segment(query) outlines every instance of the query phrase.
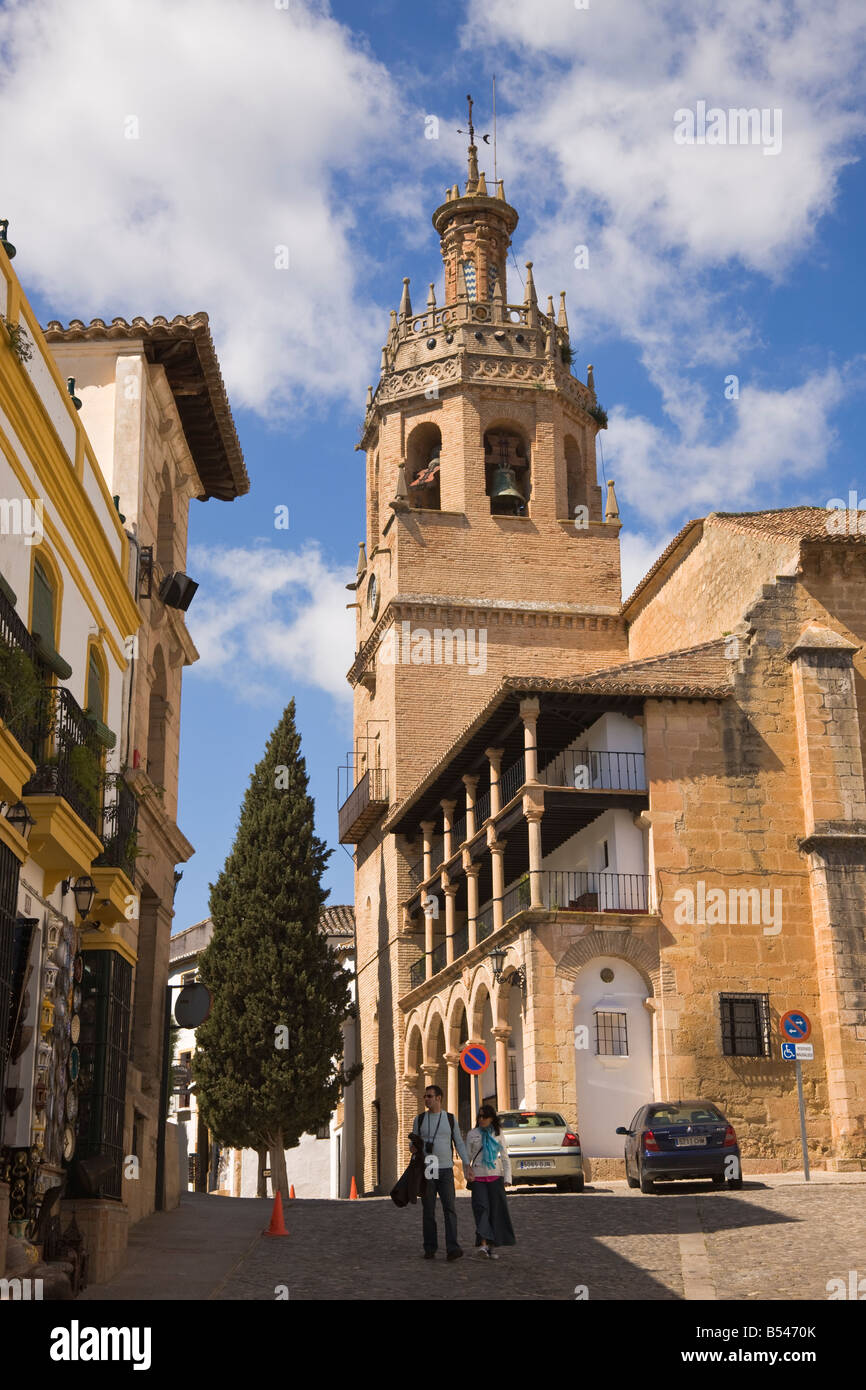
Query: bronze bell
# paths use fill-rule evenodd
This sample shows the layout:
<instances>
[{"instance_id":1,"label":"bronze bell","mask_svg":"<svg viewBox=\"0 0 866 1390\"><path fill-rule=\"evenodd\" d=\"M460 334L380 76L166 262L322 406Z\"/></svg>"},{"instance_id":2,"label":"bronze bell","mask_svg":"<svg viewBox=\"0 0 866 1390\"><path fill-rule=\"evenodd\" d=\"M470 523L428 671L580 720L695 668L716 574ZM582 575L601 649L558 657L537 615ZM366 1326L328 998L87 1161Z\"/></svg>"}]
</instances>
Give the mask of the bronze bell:
<instances>
[{"instance_id":1,"label":"bronze bell","mask_svg":"<svg viewBox=\"0 0 866 1390\"><path fill-rule=\"evenodd\" d=\"M523 505L525 500L522 494L516 486L514 471L511 467L498 465L494 471L491 488L491 499L498 501L508 500Z\"/></svg>"}]
</instances>

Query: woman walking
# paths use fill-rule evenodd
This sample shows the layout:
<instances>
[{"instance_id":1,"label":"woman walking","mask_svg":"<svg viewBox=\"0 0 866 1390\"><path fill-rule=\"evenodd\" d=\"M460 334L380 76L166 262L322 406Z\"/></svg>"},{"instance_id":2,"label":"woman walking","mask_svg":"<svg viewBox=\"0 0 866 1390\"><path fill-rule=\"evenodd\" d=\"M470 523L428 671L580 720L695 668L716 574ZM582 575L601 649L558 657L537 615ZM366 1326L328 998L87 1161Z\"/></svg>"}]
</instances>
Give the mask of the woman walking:
<instances>
[{"instance_id":1,"label":"woman walking","mask_svg":"<svg viewBox=\"0 0 866 1390\"><path fill-rule=\"evenodd\" d=\"M516 1241L508 1210L505 1189L506 1183L511 1183L511 1166L504 1142L500 1137L500 1121L494 1106L487 1104L481 1106L478 1113L478 1125L467 1134L467 1146L470 1158L471 1201L476 1224L476 1242L479 1256L488 1259L499 1259L494 1247L515 1245Z\"/></svg>"}]
</instances>

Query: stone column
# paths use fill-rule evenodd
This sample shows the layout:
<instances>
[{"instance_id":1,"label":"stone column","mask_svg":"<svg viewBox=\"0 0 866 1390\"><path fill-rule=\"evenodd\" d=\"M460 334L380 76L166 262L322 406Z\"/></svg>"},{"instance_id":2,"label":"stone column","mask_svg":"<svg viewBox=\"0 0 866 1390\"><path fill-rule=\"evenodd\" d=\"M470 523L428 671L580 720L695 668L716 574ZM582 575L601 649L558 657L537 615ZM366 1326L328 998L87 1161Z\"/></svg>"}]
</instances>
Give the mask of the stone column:
<instances>
[{"instance_id":1,"label":"stone column","mask_svg":"<svg viewBox=\"0 0 866 1390\"><path fill-rule=\"evenodd\" d=\"M467 882L467 915L468 937L468 950L473 949L477 943L478 889L478 880L482 865L471 860L467 851L464 855L464 866Z\"/></svg>"},{"instance_id":2,"label":"stone column","mask_svg":"<svg viewBox=\"0 0 866 1390\"><path fill-rule=\"evenodd\" d=\"M442 878L443 890L445 897L445 930L446 952L446 964L451 964L454 959L454 932L455 900L459 885L451 883L447 880L447 875L443 874Z\"/></svg>"},{"instance_id":3,"label":"stone column","mask_svg":"<svg viewBox=\"0 0 866 1390\"><path fill-rule=\"evenodd\" d=\"M468 841L476 832L475 818L475 807L477 788L480 776L473 774L466 774L461 778L466 788L466 837Z\"/></svg>"},{"instance_id":4,"label":"stone column","mask_svg":"<svg viewBox=\"0 0 866 1390\"><path fill-rule=\"evenodd\" d=\"M445 799L440 802L443 812L443 862L447 862L453 852L452 839L453 817L457 801Z\"/></svg>"},{"instance_id":5,"label":"stone column","mask_svg":"<svg viewBox=\"0 0 866 1390\"><path fill-rule=\"evenodd\" d=\"M491 804L490 813L493 818L501 811L500 795L501 761L505 751L501 748L491 748L485 749L485 754L488 758L490 765L490 800Z\"/></svg>"},{"instance_id":6,"label":"stone column","mask_svg":"<svg viewBox=\"0 0 866 1390\"><path fill-rule=\"evenodd\" d=\"M497 1108L500 1112L511 1108L509 1091L508 1056L507 1041L512 1031L510 1025L501 1025L493 1028L492 1033L495 1043L496 1078L497 1094Z\"/></svg>"},{"instance_id":7,"label":"stone column","mask_svg":"<svg viewBox=\"0 0 866 1390\"><path fill-rule=\"evenodd\" d=\"M432 955L434 940L434 917L432 911L425 910L424 918L425 924L425 979L430 979L433 973L432 962Z\"/></svg>"},{"instance_id":8,"label":"stone column","mask_svg":"<svg viewBox=\"0 0 866 1390\"><path fill-rule=\"evenodd\" d=\"M421 829L423 837L423 875L424 881L428 881L432 874L432 841L435 829L435 822L430 820L421 822Z\"/></svg>"},{"instance_id":9,"label":"stone column","mask_svg":"<svg viewBox=\"0 0 866 1390\"><path fill-rule=\"evenodd\" d=\"M505 840L496 840L494 828L490 826L490 837L488 841L488 847L492 856L493 927L495 932L503 925L504 869L504 853L506 845Z\"/></svg>"},{"instance_id":10,"label":"stone column","mask_svg":"<svg viewBox=\"0 0 866 1390\"><path fill-rule=\"evenodd\" d=\"M459 1053L451 1052L446 1052L443 1057L447 1067L446 1098L446 1110L454 1115L456 1121L459 1105Z\"/></svg>"},{"instance_id":11,"label":"stone column","mask_svg":"<svg viewBox=\"0 0 866 1390\"><path fill-rule=\"evenodd\" d=\"M528 794L524 799L524 814L528 824L529 869L530 879L530 907L534 909L543 907L542 858L542 846L541 823L543 812L543 801L540 805Z\"/></svg>"},{"instance_id":12,"label":"stone column","mask_svg":"<svg viewBox=\"0 0 866 1390\"><path fill-rule=\"evenodd\" d=\"M423 1059L421 1065L422 1072L424 1079L425 1089L432 1084L439 1084L438 1074L441 1068L440 1063L431 1059Z\"/></svg>"},{"instance_id":13,"label":"stone column","mask_svg":"<svg viewBox=\"0 0 866 1390\"><path fill-rule=\"evenodd\" d=\"M520 713L524 726L525 768L525 783L535 783L538 779L537 744L537 721L540 709L540 703L537 697L529 697L520 701Z\"/></svg>"},{"instance_id":14,"label":"stone column","mask_svg":"<svg viewBox=\"0 0 866 1390\"><path fill-rule=\"evenodd\" d=\"M866 1125L866 947L862 925L866 918L866 794L853 659L859 648L830 629L812 621L787 655L792 664L794 699L806 833L799 847L808 856L821 1032L824 1047L833 1153L827 1164L837 1170L862 1168Z\"/></svg>"}]
</instances>

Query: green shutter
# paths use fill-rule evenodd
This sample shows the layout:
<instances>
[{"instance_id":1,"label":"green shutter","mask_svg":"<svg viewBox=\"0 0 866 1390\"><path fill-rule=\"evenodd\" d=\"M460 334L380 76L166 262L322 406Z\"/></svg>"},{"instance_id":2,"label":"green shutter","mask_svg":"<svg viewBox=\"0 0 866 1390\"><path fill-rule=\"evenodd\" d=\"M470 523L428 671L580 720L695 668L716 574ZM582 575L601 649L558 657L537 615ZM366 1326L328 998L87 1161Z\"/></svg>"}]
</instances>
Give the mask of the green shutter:
<instances>
[{"instance_id":1,"label":"green shutter","mask_svg":"<svg viewBox=\"0 0 866 1390\"><path fill-rule=\"evenodd\" d=\"M33 577L32 613L31 632L39 635L48 646L54 648L55 631L54 593L43 567L36 560L34 564Z\"/></svg>"}]
</instances>

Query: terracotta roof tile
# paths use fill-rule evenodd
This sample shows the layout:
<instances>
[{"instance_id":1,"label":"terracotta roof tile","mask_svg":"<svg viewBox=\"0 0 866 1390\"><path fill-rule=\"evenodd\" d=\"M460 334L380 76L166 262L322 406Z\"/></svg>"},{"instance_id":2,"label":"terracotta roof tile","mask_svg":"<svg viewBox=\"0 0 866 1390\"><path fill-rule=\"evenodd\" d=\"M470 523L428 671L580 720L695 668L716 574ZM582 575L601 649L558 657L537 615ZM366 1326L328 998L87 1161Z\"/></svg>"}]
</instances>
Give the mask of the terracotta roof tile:
<instances>
[{"instance_id":1,"label":"terracotta roof tile","mask_svg":"<svg viewBox=\"0 0 866 1390\"><path fill-rule=\"evenodd\" d=\"M43 331L49 343L75 344L85 342L144 340L147 360L163 365L171 389L181 388L174 397L193 460L207 495L229 500L249 491L249 480L206 314L200 311L190 316L178 315L171 320L157 315L151 323L139 315L129 323L117 317L108 324L98 317L87 324L74 318L66 327L52 319Z\"/></svg>"},{"instance_id":2,"label":"terracotta roof tile","mask_svg":"<svg viewBox=\"0 0 866 1390\"><path fill-rule=\"evenodd\" d=\"M320 913L319 926L321 931L330 936L354 938L355 928L354 909L352 905L333 905L324 907Z\"/></svg>"}]
</instances>

